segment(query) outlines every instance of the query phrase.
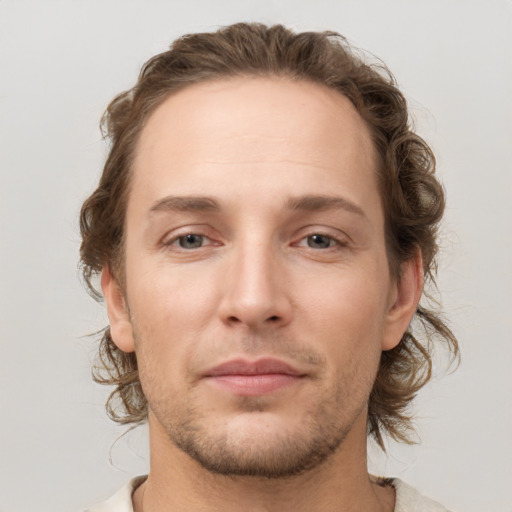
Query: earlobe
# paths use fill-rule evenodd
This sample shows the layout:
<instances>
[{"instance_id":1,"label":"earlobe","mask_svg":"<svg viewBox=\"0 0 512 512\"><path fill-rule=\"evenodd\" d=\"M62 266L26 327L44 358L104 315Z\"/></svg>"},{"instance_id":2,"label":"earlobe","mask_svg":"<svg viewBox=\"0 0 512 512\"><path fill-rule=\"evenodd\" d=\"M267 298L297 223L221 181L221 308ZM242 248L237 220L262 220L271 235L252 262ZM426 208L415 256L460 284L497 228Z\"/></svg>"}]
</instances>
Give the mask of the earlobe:
<instances>
[{"instance_id":1,"label":"earlobe","mask_svg":"<svg viewBox=\"0 0 512 512\"><path fill-rule=\"evenodd\" d=\"M398 345L409 325L417 309L422 292L423 286L423 267L421 254L418 249L414 257L402 263L400 279L393 285L395 286L393 295L387 315L385 329L382 341L382 350L385 351L394 348Z\"/></svg>"},{"instance_id":2,"label":"earlobe","mask_svg":"<svg viewBox=\"0 0 512 512\"><path fill-rule=\"evenodd\" d=\"M102 271L101 280L101 285L107 308L107 312L110 324L110 331L112 339L118 348L125 352L133 352L135 349L132 327L130 317L124 296L121 288L108 266L104 266Z\"/></svg>"}]
</instances>

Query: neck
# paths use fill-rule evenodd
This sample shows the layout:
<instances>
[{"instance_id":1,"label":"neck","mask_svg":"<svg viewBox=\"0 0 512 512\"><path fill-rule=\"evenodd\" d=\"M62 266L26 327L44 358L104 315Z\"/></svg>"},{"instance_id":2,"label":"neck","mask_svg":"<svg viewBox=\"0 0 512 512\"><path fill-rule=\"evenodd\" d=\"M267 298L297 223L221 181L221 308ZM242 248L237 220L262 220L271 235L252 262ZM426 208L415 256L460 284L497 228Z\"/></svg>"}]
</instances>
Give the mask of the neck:
<instances>
[{"instance_id":1,"label":"neck","mask_svg":"<svg viewBox=\"0 0 512 512\"><path fill-rule=\"evenodd\" d=\"M339 448L324 462L315 468L293 477L271 479L255 477L235 477L216 474L204 469L194 460L175 446L169 439L155 418L150 415L149 421L151 456L150 473L147 480L134 494L134 512L198 512L213 511L236 512L243 510L250 512L314 512L353 510L364 510L368 512L392 512L394 507L394 491L388 487L384 488L371 481L366 467L366 415L361 415Z\"/></svg>"}]
</instances>

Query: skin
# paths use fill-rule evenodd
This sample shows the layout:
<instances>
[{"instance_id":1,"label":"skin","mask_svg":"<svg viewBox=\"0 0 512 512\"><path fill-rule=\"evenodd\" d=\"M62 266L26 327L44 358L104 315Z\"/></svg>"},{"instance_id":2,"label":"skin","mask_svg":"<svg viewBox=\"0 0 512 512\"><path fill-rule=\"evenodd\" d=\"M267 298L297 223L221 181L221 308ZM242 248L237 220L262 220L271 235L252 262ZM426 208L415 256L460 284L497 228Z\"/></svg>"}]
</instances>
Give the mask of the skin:
<instances>
[{"instance_id":1,"label":"skin","mask_svg":"<svg viewBox=\"0 0 512 512\"><path fill-rule=\"evenodd\" d=\"M280 78L237 78L194 85L170 96L149 118L138 143L126 216L125 285L122 290L106 266L101 277L114 341L124 352L136 351L144 393L148 399L151 458L150 476L134 495L135 510L154 511L328 511L340 510L393 511L394 491L371 482L366 465L366 426L368 401L382 351L395 347L409 324L421 295L422 277L420 256L402 264L400 282L390 274L384 236L384 215L376 178L377 160L367 126L347 98L323 86ZM234 359L255 360L265 357L276 358L294 367L301 376L270 392L245 394L221 387L205 376L212 367Z\"/></svg>"}]
</instances>

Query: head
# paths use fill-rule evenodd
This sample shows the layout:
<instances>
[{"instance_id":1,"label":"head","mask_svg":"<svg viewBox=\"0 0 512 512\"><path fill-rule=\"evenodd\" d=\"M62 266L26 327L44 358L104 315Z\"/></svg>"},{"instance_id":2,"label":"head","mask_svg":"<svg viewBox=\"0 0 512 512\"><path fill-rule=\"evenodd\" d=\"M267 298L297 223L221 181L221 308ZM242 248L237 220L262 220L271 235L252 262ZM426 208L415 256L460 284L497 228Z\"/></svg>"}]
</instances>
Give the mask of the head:
<instances>
[{"instance_id":1,"label":"head","mask_svg":"<svg viewBox=\"0 0 512 512\"><path fill-rule=\"evenodd\" d=\"M121 423L144 423L150 410L178 446L200 459L200 440L183 437L181 430L193 430L210 412L219 432L227 414L235 413L234 404L222 402L214 412L202 410L218 398L216 390L200 391L206 373L229 357L275 356L312 382L307 391L297 391L308 409L296 421L307 425L311 433L301 468L314 463L311 453L324 457L341 443L355 421L367 420L367 431L383 447L383 433L407 442L410 428L408 405L431 375L431 339L436 334L456 354L457 342L440 317L417 303L424 283L434 281L437 247L437 228L444 209L444 193L434 174L435 160L426 143L411 129L406 102L386 68L365 63L337 33L293 33L281 26L237 24L212 33L187 35L145 65L134 88L117 96L107 109L102 123L112 144L98 188L84 203L81 214L83 278L97 298L91 277L101 273L111 321L100 342L96 381L116 386L106 406L112 418ZM243 394L236 399L237 412L268 414L275 405L274 398ZM163 397L180 391L189 392L192 409L182 403L166 404ZM177 372L175 381L156 370L160 358ZM192 377L187 390L175 386L187 370ZM167 356L158 354L170 344L174 347ZM181 232L178 222L196 227ZM294 410L282 413L293 424ZM265 415L259 430L270 424ZM288 452L300 451L291 441ZM348 401L347 387L356 397Z\"/></svg>"}]
</instances>

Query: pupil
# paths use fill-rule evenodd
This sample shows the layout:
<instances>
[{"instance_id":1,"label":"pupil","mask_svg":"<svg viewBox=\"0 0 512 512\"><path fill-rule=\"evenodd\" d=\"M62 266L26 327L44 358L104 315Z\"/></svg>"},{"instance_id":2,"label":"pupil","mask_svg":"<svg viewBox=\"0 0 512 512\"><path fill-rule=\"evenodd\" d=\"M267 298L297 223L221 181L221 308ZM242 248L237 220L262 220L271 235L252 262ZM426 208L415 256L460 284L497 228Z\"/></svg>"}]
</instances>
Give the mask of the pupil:
<instances>
[{"instance_id":1,"label":"pupil","mask_svg":"<svg viewBox=\"0 0 512 512\"><path fill-rule=\"evenodd\" d=\"M187 249L200 247L202 245L203 237L200 235L190 234L180 238L179 242L181 247Z\"/></svg>"},{"instance_id":2,"label":"pupil","mask_svg":"<svg viewBox=\"0 0 512 512\"><path fill-rule=\"evenodd\" d=\"M331 241L329 237L322 235L313 235L309 237L308 241L308 245L313 248L328 248L330 245L330 241Z\"/></svg>"}]
</instances>

